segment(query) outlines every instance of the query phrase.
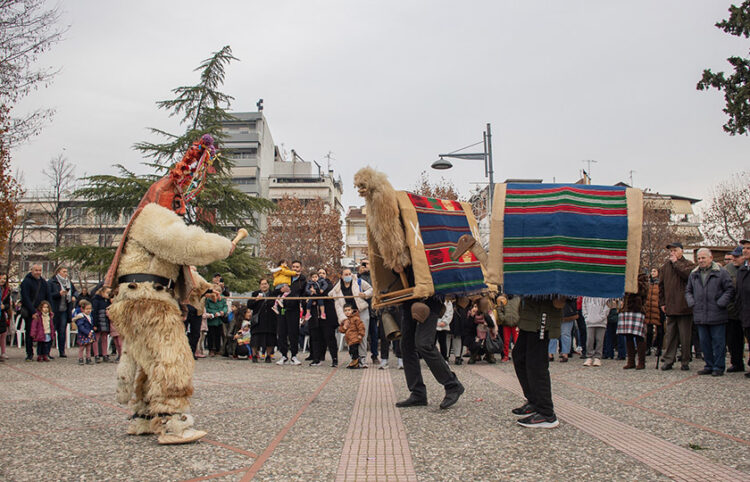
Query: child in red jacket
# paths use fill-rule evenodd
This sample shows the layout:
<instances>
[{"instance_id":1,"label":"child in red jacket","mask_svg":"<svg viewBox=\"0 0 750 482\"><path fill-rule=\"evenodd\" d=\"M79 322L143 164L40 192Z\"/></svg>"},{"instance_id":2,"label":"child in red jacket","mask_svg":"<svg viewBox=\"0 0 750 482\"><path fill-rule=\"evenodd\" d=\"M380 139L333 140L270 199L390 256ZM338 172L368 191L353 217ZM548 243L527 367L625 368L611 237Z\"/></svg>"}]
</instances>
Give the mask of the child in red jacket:
<instances>
[{"instance_id":1,"label":"child in red jacket","mask_svg":"<svg viewBox=\"0 0 750 482\"><path fill-rule=\"evenodd\" d=\"M51 346L55 336L53 320L53 315L50 304L46 301L42 301L37 308L37 312L33 315L31 325L31 337L33 341L37 342L37 362L46 362L50 361L49 356Z\"/></svg>"}]
</instances>

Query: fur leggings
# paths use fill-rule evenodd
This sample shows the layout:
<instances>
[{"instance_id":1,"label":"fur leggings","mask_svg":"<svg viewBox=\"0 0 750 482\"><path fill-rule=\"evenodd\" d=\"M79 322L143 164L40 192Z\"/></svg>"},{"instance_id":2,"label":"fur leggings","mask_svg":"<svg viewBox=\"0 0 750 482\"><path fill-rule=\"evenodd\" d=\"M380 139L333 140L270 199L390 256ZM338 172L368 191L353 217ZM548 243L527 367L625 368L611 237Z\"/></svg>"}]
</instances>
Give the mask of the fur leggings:
<instances>
[{"instance_id":1,"label":"fur leggings","mask_svg":"<svg viewBox=\"0 0 750 482\"><path fill-rule=\"evenodd\" d=\"M194 368L194 360L184 330L183 317L176 301L166 291L154 291L151 283L138 283L136 288L121 285L118 294L110 308L110 318L116 322L124 342L120 362L118 366L117 402L129 405L136 414L154 416L164 414L185 413L189 411L189 397L193 394L192 376Z\"/></svg>"}]
</instances>

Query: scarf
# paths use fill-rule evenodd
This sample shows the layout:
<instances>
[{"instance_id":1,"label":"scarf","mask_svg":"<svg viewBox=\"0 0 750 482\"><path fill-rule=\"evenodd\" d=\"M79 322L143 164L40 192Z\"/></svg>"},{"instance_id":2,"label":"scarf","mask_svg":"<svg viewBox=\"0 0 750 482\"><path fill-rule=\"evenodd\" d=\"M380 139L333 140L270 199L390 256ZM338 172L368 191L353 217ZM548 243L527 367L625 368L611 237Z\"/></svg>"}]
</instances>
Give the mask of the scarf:
<instances>
[{"instance_id":1,"label":"scarf","mask_svg":"<svg viewBox=\"0 0 750 482\"><path fill-rule=\"evenodd\" d=\"M67 303L70 303L72 300L71 284L69 278L64 278L62 277L58 274L56 277L62 288L67 291L66 300Z\"/></svg>"},{"instance_id":2,"label":"scarf","mask_svg":"<svg viewBox=\"0 0 750 482\"><path fill-rule=\"evenodd\" d=\"M41 314L43 329L45 334L49 335L51 331L50 322L50 317L49 313L46 314L44 313Z\"/></svg>"}]
</instances>

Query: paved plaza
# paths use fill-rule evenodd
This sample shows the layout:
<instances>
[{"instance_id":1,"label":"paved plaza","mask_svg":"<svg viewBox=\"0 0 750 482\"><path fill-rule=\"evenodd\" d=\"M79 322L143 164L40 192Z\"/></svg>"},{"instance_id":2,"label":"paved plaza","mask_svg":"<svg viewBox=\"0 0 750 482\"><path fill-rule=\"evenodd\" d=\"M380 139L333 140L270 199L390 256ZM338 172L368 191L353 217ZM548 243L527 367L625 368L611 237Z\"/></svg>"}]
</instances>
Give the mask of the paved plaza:
<instances>
[{"instance_id":1,"label":"paved plaza","mask_svg":"<svg viewBox=\"0 0 750 482\"><path fill-rule=\"evenodd\" d=\"M22 351L12 347L9 359L0 369L0 481L61 480L91 481L114 480L422 480L709 480L713 481L750 480L750 381L741 374L707 377L695 375L702 363L693 362L691 372L654 370L655 357L647 357L647 371L621 370L623 362L605 360L602 368L584 368L577 357L566 364L551 364L553 391L560 427L554 430L526 429L516 425L510 410L523 402L511 363L452 366L467 389L458 404L446 411L437 408L444 392L424 368L430 405L399 410L392 405L407 394L402 370L391 370L279 366L217 357L197 362L192 410L198 427L210 434L196 445L158 446L154 436L126 436L127 410L114 402L115 364L77 366L75 358L44 363L25 363Z\"/></svg>"}]
</instances>

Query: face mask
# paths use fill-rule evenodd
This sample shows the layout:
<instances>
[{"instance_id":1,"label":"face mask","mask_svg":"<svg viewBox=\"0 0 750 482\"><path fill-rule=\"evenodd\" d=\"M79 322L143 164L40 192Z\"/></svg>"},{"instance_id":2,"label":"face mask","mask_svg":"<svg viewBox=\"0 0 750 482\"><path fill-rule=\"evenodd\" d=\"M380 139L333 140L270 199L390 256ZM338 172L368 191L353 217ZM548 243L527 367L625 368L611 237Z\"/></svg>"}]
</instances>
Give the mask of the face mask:
<instances>
[{"instance_id":1,"label":"face mask","mask_svg":"<svg viewBox=\"0 0 750 482\"><path fill-rule=\"evenodd\" d=\"M345 283L351 283L352 279L352 276L345 276L342 278Z\"/></svg>"}]
</instances>

